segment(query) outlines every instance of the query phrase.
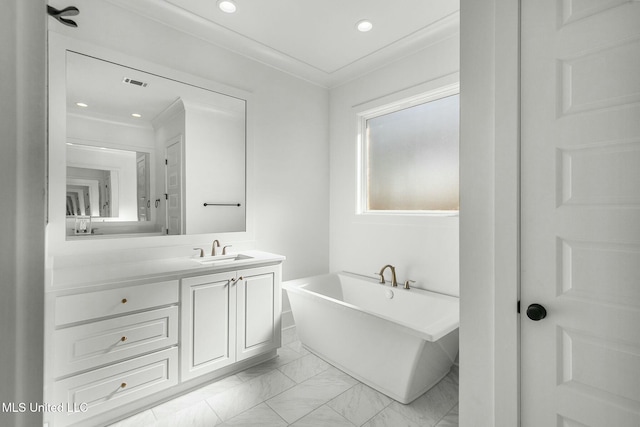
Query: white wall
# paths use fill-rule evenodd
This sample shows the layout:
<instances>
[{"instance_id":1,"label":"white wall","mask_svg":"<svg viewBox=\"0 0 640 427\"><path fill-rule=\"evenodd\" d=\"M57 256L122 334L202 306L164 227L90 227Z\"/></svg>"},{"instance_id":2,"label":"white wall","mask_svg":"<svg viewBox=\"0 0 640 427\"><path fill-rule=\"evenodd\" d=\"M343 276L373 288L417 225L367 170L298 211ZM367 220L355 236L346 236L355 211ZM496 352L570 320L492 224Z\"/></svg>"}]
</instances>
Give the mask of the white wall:
<instances>
[{"instance_id":1,"label":"white wall","mask_svg":"<svg viewBox=\"0 0 640 427\"><path fill-rule=\"evenodd\" d=\"M0 237L0 318L0 402L37 402L43 399L43 320L44 242L46 131L46 65L45 2L41 0L29 1L9 0L2 3L3 12L0 16L0 76L0 126L1 131L0 142ZM36 426L42 424L42 414L25 412L16 414L0 411L0 426Z\"/></svg>"},{"instance_id":2,"label":"white wall","mask_svg":"<svg viewBox=\"0 0 640 427\"><path fill-rule=\"evenodd\" d=\"M458 296L458 217L398 217L391 219L364 218L356 215L357 111L419 94L433 87L433 82L441 78L456 82L459 68L459 39L455 30L451 36L427 47L419 52L330 91L330 187L331 201L330 232L330 271L344 270L371 275L377 272L386 264L395 264L399 282L409 279L416 280L415 287L434 290Z\"/></svg>"},{"instance_id":3,"label":"white wall","mask_svg":"<svg viewBox=\"0 0 640 427\"><path fill-rule=\"evenodd\" d=\"M248 106L248 189L247 208L249 212L247 233L224 233L106 240L65 242L49 247L50 253L55 256L109 252L119 252L124 256L137 253L136 248L174 248L190 256L193 247L209 247L213 239L220 238L224 244L233 244L235 249L256 248L288 256L283 268L283 279L328 272L328 130L328 95L326 90L150 20L127 12L106 2L87 2L77 18L79 29L73 29L59 25L54 26L55 31L147 61L249 92L252 98Z\"/></svg>"},{"instance_id":4,"label":"white wall","mask_svg":"<svg viewBox=\"0 0 640 427\"><path fill-rule=\"evenodd\" d=\"M519 2L511 0L461 0L461 128L460 165L461 177L460 254L460 288L461 294L459 423L461 427L510 427L518 425L519 390L518 385L518 315L516 311L518 296L518 210L519 66Z\"/></svg>"}]
</instances>

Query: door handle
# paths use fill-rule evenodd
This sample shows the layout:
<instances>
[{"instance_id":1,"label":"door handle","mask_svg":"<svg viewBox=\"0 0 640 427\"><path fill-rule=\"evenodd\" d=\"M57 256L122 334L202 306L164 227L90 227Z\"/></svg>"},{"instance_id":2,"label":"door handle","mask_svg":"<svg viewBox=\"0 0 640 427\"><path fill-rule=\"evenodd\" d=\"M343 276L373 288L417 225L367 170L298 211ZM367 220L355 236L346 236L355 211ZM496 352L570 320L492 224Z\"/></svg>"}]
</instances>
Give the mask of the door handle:
<instances>
[{"instance_id":1,"label":"door handle","mask_svg":"<svg viewBox=\"0 0 640 427\"><path fill-rule=\"evenodd\" d=\"M537 321L544 319L546 317L547 313L546 309L541 305L536 303L529 305L526 312L527 316L528 317L532 320Z\"/></svg>"}]
</instances>

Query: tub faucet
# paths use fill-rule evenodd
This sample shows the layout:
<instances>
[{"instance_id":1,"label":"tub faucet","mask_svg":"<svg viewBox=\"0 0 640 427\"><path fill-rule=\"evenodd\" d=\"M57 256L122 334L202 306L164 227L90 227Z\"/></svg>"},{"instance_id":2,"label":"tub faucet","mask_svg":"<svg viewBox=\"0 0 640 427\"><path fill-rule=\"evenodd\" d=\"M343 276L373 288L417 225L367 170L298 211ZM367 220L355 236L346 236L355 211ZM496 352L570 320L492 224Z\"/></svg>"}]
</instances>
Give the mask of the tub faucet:
<instances>
[{"instance_id":1,"label":"tub faucet","mask_svg":"<svg viewBox=\"0 0 640 427\"><path fill-rule=\"evenodd\" d=\"M211 254L212 256L216 256L217 254L216 247L219 248L220 248L220 243L218 239L214 240L212 246L212 250Z\"/></svg>"},{"instance_id":2,"label":"tub faucet","mask_svg":"<svg viewBox=\"0 0 640 427\"><path fill-rule=\"evenodd\" d=\"M384 272L388 267L391 271L392 275L392 282L391 286L393 287L397 287L397 280L396 276L395 267L391 265L385 265L380 271L378 274L380 275L380 283L382 284L386 283L384 277Z\"/></svg>"}]
</instances>

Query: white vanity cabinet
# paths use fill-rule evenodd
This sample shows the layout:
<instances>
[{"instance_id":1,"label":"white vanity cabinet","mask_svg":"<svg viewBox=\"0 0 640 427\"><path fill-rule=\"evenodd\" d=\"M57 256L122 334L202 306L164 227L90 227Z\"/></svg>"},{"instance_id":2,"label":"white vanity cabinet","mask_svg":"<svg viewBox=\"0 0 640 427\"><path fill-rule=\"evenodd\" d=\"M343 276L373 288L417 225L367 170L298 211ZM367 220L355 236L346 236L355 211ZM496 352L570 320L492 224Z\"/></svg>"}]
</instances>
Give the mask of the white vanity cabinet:
<instances>
[{"instance_id":1,"label":"white vanity cabinet","mask_svg":"<svg viewBox=\"0 0 640 427\"><path fill-rule=\"evenodd\" d=\"M111 410L131 401L168 388L178 384L178 280L169 280L88 292L58 295L54 297L55 319L52 341L52 362L50 366L54 380L52 387L52 405L63 402L61 411L52 412L55 426L69 425Z\"/></svg>"},{"instance_id":2,"label":"white vanity cabinet","mask_svg":"<svg viewBox=\"0 0 640 427\"><path fill-rule=\"evenodd\" d=\"M45 409L44 422L50 427L107 425L221 377L263 362L275 356L281 341L281 276L283 256L257 251L246 251L236 257L202 260L191 257L169 258L62 268L52 271L53 284L46 294L45 377L44 400L50 407Z\"/></svg>"},{"instance_id":3,"label":"white vanity cabinet","mask_svg":"<svg viewBox=\"0 0 640 427\"><path fill-rule=\"evenodd\" d=\"M181 380L188 380L216 370L236 362L274 350L280 346L281 338L280 322L281 308L281 266L277 265L243 269L221 273L210 274L182 279L181 297L182 301L181 326Z\"/></svg>"}]
</instances>

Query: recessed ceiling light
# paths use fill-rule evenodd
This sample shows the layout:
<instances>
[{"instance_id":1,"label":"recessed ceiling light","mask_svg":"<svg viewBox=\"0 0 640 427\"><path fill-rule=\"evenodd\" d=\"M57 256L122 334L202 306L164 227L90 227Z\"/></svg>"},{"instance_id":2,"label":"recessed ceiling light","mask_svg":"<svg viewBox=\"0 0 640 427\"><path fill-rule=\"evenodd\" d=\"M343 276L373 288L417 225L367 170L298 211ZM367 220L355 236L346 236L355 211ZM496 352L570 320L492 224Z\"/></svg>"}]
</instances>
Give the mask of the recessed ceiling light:
<instances>
[{"instance_id":1,"label":"recessed ceiling light","mask_svg":"<svg viewBox=\"0 0 640 427\"><path fill-rule=\"evenodd\" d=\"M219 9L226 13L232 13L236 12L237 8L235 3L231 0L218 0L218 5Z\"/></svg>"},{"instance_id":2,"label":"recessed ceiling light","mask_svg":"<svg viewBox=\"0 0 640 427\"><path fill-rule=\"evenodd\" d=\"M89 106L85 103L81 102L77 102L76 105L80 107L85 108Z\"/></svg>"},{"instance_id":3,"label":"recessed ceiling light","mask_svg":"<svg viewBox=\"0 0 640 427\"><path fill-rule=\"evenodd\" d=\"M137 118L141 118L142 116L141 114L137 113L132 113L131 116Z\"/></svg>"},{"instance_id":4,"label":"recessed ceiling light","mask_svg":"<svg viewBox=\"0 0 640 427\"><path fill-rule=\"evenodd\" d=\"M371 30L373 26L371 22L367 20L361 20L356 24L356 28L361 32L367 32Z\"/></svg>"}]
</instances>

